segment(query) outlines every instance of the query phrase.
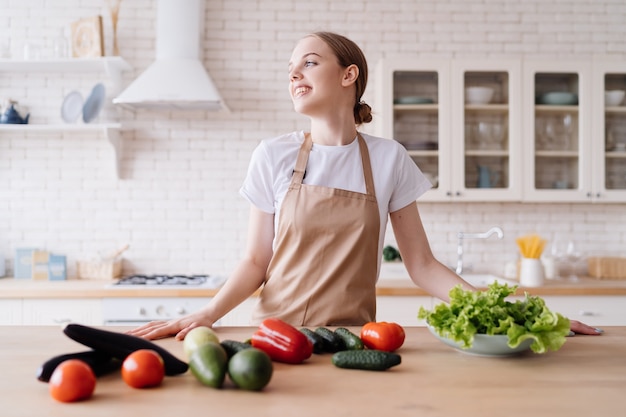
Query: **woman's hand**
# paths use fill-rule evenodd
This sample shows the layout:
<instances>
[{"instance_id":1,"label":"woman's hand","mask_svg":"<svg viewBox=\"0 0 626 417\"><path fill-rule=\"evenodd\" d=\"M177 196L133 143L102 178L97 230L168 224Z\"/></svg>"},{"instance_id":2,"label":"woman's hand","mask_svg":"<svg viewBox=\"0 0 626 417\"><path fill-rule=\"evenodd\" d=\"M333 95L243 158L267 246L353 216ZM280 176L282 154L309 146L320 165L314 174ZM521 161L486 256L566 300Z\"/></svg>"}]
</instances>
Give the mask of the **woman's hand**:
<instances>
[{"instance_id":1,"label":"woman's hand","mask_svg":"<svg viewBox=\"0 0 626 417\"><path fill-rule=\"evenodd\" d=\"M183 340L189 331L196 327L203 326L211 327L214 323L201 311L199 311L180 318L167 321L153 321L131 330L126 333L129 334L151 340L174 336L178 340Z\"/></svg>"},{"instance_id":2,"label":"woman's hand","mask_svg":"<svg viewBox=\"0 0 626 417\"><path fill-rule=\"evenodd\" d=\"M587 325L579 321L574 320L570 320L570 330L575 333L589 335L599 335L603 333L603 330L598 328Z\"/></svg>"}]
</instances>

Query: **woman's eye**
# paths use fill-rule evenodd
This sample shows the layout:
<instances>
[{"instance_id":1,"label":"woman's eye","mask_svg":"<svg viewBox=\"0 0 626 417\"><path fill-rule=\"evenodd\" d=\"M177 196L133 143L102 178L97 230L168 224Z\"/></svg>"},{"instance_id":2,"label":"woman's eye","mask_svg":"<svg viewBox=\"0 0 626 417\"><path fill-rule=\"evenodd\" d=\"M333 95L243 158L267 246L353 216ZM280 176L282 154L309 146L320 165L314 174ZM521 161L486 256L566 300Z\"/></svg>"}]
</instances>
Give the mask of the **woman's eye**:
<instances>
[{"instance_id":1,"label":"woman's eye","mask_svg":"<svg viewBox=\"0 0 626 417\"><path fill-rule=\"evenodd\" d=\"M312 66L316 64L314 61L306 61L304 66L307 67L308 67Z\"/></svg>"}]
</instances>

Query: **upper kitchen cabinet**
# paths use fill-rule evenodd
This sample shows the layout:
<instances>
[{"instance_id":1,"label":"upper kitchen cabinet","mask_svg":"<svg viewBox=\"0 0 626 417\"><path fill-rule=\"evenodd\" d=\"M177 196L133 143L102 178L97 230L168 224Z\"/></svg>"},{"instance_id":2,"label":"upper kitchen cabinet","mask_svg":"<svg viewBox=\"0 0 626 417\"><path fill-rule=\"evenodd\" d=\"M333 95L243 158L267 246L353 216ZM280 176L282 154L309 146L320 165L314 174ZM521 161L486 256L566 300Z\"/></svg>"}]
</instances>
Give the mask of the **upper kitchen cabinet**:
<instances>
[{"instance_id":1,"label":"upper kitchen cabinet","mask_svg":"<svg viewBox=\"0 0 626 417\"><path fill-rule=\"evenodd\" d=\"M593 66L592 107L592 174L592 188L590 192L590 197L593 201L604 202L626 202L626 101L624 97L626 90L626 63L620 62L596 61Z\"/></svg>"},{"instance_id":2,"label":"upper kitchen cabinet","mask_svg":"<svg viewBox=\"0 0 626 417\"><path fill-rule=\"evenodd\" d=\"M433 187L419 201L511 201L520 199L522 190L519 175L521 160L519 149L520 114L519 103L520 66L518 61L461 61L407 60L383 60L379 66L379 100L383 110L380 136L396 139L406 147L410 156L433 183ZM487 93L488 97L473 97L474 92ZM479 87L470 89L471 98L467 100L466 87Z\"/></svg>"},{"instance_id":3,"label":"upper kitchen cabinet","mask_svg":"<svg viewBox=\"0 0 626 417\"><path fill-rule=\"evenodd\" d=\"M524 201L573 202L590 200L593 192L592 186L593 177L599 174L592 171L592 161L604 146L601 141L591 136L592 82L592 71L591 64L587 62L571 62L560 60L524 62L524 127L525 179Z\"/></svg>"},{"instance_id":4,"label":"upper kitchen cabinet","mask_svg":"<svg viewBox=\"0 0 626 417\"><path fill-rule=\"evenodd\" d=\"M388 138L393 138L405 146L411 158L433 183L433 188L419 200L434 201L447 198L445 193L452 187L449 167L450 141L450 99L449 62L433 60L400 60L382 60L379 65L379 74L378 103L381 103L382 119L379 135Z\"/></svg>"},{"instance_id":5,"label":"upper kitchen cabinet","mask_svg":"<svg viewBox=\"0 0 626 417\"><path fill-rule=\"evenodd\" d=\"M520 139L521 114L520 97L520 62L515 60L506 60L454 61L452 65L452 126L450 164L452 185L447 194L452 198L464 201L520 201L522 193L520 170L522 162Z\"/></svg>"}]
</instances>

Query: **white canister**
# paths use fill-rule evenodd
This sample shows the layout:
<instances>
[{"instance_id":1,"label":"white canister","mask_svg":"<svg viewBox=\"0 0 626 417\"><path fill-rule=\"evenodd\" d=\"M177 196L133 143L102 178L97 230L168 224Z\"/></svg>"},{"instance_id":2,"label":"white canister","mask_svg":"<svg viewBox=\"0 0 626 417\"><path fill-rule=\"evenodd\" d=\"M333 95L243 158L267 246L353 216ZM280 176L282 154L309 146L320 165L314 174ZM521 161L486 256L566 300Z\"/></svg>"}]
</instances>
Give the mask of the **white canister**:
<instances>
[{"instance_id":1,"label":"white canister","mask_svg":"<svg viewBox=\"0 0 626 417\"><path fill-rule=\"evenodd\" d=\"M558 275L557 267L557 263L555 259L551 257L544 257L543 259L542 257L542 262L544 270L544 275L545 279L551 280L552 279L556 279Z\"/></svg>"},{"instance_id":2,"label":"white canister","mask_svg":"<svg viewBox=\"0 0 626 417\"><path fill-rule=\"evenodd\" d=\"M520 285L523 287L537 287L543 285L544 281L544 272L543 265L540 259L536 258L524 258L521 260L520 273Z\"/></svg>"}]
</instances>

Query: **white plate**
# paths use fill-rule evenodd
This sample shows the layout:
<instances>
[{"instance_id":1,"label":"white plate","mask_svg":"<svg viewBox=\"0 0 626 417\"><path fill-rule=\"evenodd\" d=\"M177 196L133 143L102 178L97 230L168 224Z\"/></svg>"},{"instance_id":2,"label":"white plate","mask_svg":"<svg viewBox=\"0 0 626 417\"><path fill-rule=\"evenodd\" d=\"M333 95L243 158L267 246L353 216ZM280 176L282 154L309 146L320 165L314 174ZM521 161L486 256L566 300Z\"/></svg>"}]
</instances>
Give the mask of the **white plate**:
<instances>
[{"instance_id":1,"label":"white plate","mask_svg":"<svg viewBox=\"0 0 626 417\"><path fill-rule=\"evenodd\" d=\"M97 83L93 88L90 95L85 102L82 109L83 113L83 122L88 123L96 119L103 106L105 98L105 86L101 83Z\"/></svg>"},{"instance_id":2,"label":"white plate","mask_svg":"<svg viewBox=\"0 0 626 417\"><path fill-rule=\"evenodd\" d=\"M81 114L83 105L83 98L81 94L77 91L73 91L66 95L63 101L61 109L61 116L63 121L67 123L74 123L78 119Z\"/></svg>"},{"instance_id":3,"label":"white plate","mask_svg":"<svg viewBox=\"0 0 626 417\"><path fill-rule=\"evenodd\" d=\"M533 342L532 338L525 340L515 348L508 347L508 336L504 335L495 335L475 334L472 346L470 348L464 349L461 344L445 337L440 336L432 326L428 325L427 327L434 336L447 345L452 347L463 353L481 356L500 357L516 355L529 350L530 346Z\"/></svg>"}]
</instances>

